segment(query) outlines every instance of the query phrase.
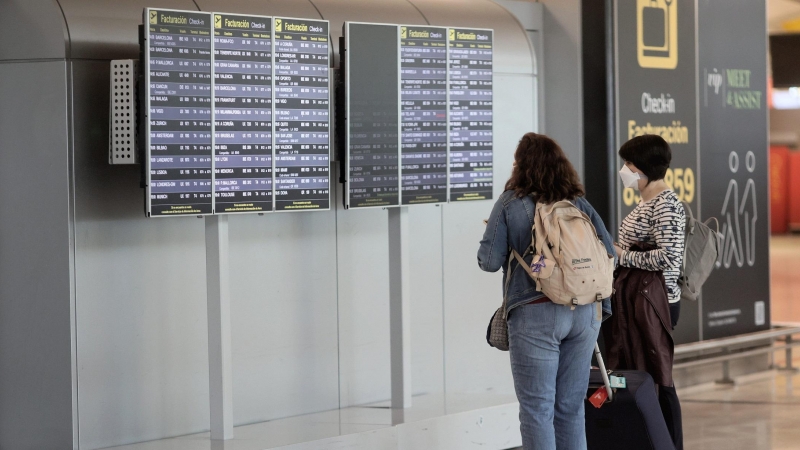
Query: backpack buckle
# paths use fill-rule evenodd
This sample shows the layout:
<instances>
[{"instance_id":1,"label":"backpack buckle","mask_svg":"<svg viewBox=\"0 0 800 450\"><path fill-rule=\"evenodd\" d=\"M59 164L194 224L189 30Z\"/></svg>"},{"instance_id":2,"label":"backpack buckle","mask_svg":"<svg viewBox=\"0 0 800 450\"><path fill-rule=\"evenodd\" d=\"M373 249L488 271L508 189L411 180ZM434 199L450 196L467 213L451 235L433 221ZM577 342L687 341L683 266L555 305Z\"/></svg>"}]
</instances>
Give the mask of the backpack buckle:
<instances>
[{"instance_id":1,"label":"backpack buckle","mask_svg":"<svg viewBox=\"0 0 800 450\"><path fill-rule=\"evenodd\" d=\"M602 294L601 293L597 293L596 297L596 301L598 302L602 302L603 300Z\"/></svg>"}]
</instances>

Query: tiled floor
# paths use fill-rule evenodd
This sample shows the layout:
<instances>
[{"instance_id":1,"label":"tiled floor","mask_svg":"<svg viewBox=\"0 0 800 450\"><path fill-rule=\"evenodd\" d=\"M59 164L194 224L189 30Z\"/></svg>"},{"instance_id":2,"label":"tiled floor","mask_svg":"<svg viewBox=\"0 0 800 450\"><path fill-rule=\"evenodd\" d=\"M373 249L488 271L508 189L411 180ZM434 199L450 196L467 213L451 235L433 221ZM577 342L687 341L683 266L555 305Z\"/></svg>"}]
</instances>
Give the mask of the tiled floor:
<instances>
[{"instance_id":1,"label":"tiled floor","mask_svg":"<svg viewBox=\"0 0 800 450\"><path fill-rule=\"evenodd\" d=\"M683 411L685 450L800 450L800 379L800 375L794 374L773 373L758 381L731 387L712 389L706 392L680 395Z\"/></svg>"},{"instance_id":2,"label":"tiled floor","mask_svg":"<svg viewBox=\"0 0 800 450\"><path fill-rule=\"evenodd\" d=\"M731 387L709 387L679 392L682 403L686 450L800 450L800 375L775 372L753 377ZM773 237L771 249L772 295L772 321L777 322L791 322L800 323L800 236ZM779 353L776 357L776 363L782 363L783 357ZM795 367L800 367L800 358L794 357ZM800 350L796 350L795 355L800 355Z\"/></svg>"}]
</instances>

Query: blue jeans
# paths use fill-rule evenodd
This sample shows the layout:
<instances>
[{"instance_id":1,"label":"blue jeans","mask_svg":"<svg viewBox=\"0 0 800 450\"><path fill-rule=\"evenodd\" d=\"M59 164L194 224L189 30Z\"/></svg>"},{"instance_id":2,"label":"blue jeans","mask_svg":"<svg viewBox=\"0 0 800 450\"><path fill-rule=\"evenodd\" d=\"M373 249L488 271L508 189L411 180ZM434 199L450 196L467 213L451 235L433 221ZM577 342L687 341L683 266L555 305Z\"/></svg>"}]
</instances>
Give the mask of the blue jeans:
<instances>
[{"instance_id":1,"label":"blue jeans","mask_svg":"<svg viewBox=\"0 0 800 450\"><path fill-rule=\"evenodd\" d=\"M518 306L510 311L508 321L511 365L515 386L516 394L520 403L520 416L523 450L587 450L585 431L584 402L588 387L591 358L600 327L596 305L577 306L573 311L569 307L548 302Z\"/></svg>"}]
</instances>

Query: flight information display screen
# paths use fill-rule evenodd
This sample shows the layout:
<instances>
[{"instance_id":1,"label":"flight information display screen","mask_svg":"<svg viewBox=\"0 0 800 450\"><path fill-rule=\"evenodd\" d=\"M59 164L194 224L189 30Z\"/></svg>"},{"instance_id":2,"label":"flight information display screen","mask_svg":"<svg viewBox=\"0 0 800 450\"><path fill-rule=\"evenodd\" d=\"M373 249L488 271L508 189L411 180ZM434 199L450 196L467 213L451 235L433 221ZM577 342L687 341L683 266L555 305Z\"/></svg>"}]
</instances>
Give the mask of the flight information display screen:
<instances>
[{"instance_id":1,"label":"flight information display screen","mask_svg":"<svg viewBox=\"0 0 800 450\"><path fill-rule=\"evenodd\" d=\"M140 81L144 94L146 182L146 214L151 217L330 209L330 68L329 25L327 21L283 18L222 13L207 13L146 8L144 12L143 54L144 76Z\"/></svg>"},{"instance_id":2,"label":"flight information display screen","mask_svg":"<svg viewBox=\"0 0 800 450\"><path fill-rule=\"evenodd\" d=\"M223 213L272 211L272 38L271 34L272 18L226 14L214 14L214 21L215 162L215 212Z\"/></svg>"},{"instance_id":3,"label":"flight information display screen","mask_svg":"<svg viewBox=\"0 0 800 450\"><path fill-rule=\"evenodd\" d=\"M402 148L401 155L402 205L447 202L447 154L448 142L447 101L447 28L400 26L401 48L401 74Z\"/></svg>"},{"instance_id":4,"label":"flight information display screen","mask_svg":"<svg viewBox=\"0 0 800 450\"><path fill-rule=\"evenodd\" d=\"M276 185L275 190L276 210L328 209L330 205L330 136L329 31L327 22L301 19L275 18L275 155Z\"/></svg>"},{"instance_id":5,"label":"flight information display screen","mask_svg":"<svg viewBox=\"0 0 800 450\"><path fill-rule=\"evenodd\" d=\"M492 198L493 178L493 32L488 30L449 28L450 132L450 201L482 200Z\"/></svg>"},{"instance_id":6,"label":"flight information display screen","mask_svg":"<svg viewBox=\"0 0 800 450\"><path fill-rule=\"evenodd\" d=\"M348 190L347 205L354 208L398 206L400 185L398 164L400 147L399 125L400 111L400 78L399 31L397 26L387 25L346 23L347 57L346 77L348 86L347 120L348 124Z\"/></svg>"},{"instance_id":7,"label":"flight information display screen","mask_svg":"<svg viewBox=\"0 0 800 450\"><path fill-rule=\"evenodd\" d=\"M212 106L211 101L212 69L211 15L207 13L145 9L146 46L145 51L147 138L146 176L148 181L147 202L149 212L152 216L212 214Z\"/></svg>"},{"instance_id":8,"label":"flight information display screen","mask_svg":"<svg viewBox=\"0 0 800 450\"><path fill-rule=\"evenodd\" d=\"M342 179L346 184L345 206L349 208L385 207L491 199L493 190L493 32L489 30L346 22L344 27L343 72L345 89L343 114L346 139L342 156L346 161Z\"/></svg>"}]
</instances>

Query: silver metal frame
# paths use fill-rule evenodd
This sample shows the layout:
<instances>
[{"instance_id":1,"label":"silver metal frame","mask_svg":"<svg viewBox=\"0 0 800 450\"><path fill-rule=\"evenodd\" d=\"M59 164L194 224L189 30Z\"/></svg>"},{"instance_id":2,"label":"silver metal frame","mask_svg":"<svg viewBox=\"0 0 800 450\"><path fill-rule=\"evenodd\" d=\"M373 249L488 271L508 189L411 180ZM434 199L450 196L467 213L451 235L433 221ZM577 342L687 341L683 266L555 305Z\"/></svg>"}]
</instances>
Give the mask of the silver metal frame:
<instances>
[{"instance_id":1,"label":"silver metal frame","mask_svg":"<svg viewBox=\"0 0 800 450\"><path fill-rule=\"evenodd\" d=\"M216 133L215 114L216 106L215 73L215 38L213 21L215 13L209 11L210 19L209 25L210 29L210 41L211 47L210 54L211 60L210 75L211 84L210 88L211 92L211 142L211 198L212 214L216 216Z\"/></svg>"},{"instance_id":2,"label":"silver metal frame","mask_svg":"<svg viewBox=\"0 0 800 450\"><path fill-rule=\"evenodd\" d=\"M397 121L398 137L397 135L398 147L397 151L398 155L397 166L398 176L398 202L397 207L403 206L402 195L402 148L403 136L402 127L403 123L402 112L403 109L402 104L402 40L400 35L401 29L401 25L396 25L397 41L397 55L398 59L397 82L398 90L397 94L398 100L398 110Z\"/></svg>"},{"instance_id":3,"label":"silver metal frame","mask_svg":"<svg viewBox=\"0 0 800 450\"><path fill-rule=\"evenodd\" d=\"M136 150L138 142L137 130L138 116L136 112L136 93L138 60L126 59L124 60L111 60L109 74L110 81L109 110L109 165L130 165L139 163ZM117 139L127 139L119 135L121 131L113 129L118 127L123 120L127 122L121 126L132 128L132 132L125 133L133 136L127 144L119 144ZM130 118L123 119L113 115L121 111L126 111L131 114ZM128 77L126 81L117 81L117 73L120 70L127 72L120 77ZM121 105L117 100L123 100Z\"/></svg>"},{"instance_id":4,"label":"silver metal frame","mask_svg":"<svg viewBox=\"0 0 800 450\"><path fill-rule=\"evenodd\" d=\"M144 109L144 123L140 125L145 127L144 157L146 184L145 188L146 216L152 219L151 184L151 159L150 154L151 150L150 121L150 85L149 81L150 67L149 45L150 40L149 19L149 13L152 8L144 8L143 15L143 32L144 46L143 57L145 84L144 104L139 106Z\"/></svg>"},{"instance_id":5,"label":"silver metal frame","mask_svg":"<svg viewBox=\"0 0 800 450\"><path fill-rule=\"evenodd\" d=\"M345 210L350 208L350 168L350 117L350 103L349 99L350 85L350 52L347 46L350 40L350 22L345 22L343 26L345 49L345 74L346 78L345 83L345 118L346 122L344 131L345 135L345 157L341 164L344 164L345 178L345 188L343 191L345 202ZM340 62L340 71L342 65Z\"/></svg>"},{"instance_id":6,"label":"silver metal frame","mask_svg":"<svg viewBox=\"0 0 800 450\"><path fill-rule=\"evenodd\" d=\"M271 117L272 127L271 139L272 167L272 192L271 203L272 205L271 212L277 212L276 203L276 133L275 98L275 52L276 48L275 43L276 39L275 20L274 16L270 18L271 24L271 55L272 59L271 70L271 81L272 85L271 90L271 100L272 113Z\"/></svg>"}]
</instances>

